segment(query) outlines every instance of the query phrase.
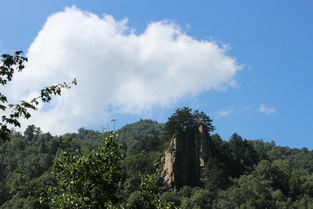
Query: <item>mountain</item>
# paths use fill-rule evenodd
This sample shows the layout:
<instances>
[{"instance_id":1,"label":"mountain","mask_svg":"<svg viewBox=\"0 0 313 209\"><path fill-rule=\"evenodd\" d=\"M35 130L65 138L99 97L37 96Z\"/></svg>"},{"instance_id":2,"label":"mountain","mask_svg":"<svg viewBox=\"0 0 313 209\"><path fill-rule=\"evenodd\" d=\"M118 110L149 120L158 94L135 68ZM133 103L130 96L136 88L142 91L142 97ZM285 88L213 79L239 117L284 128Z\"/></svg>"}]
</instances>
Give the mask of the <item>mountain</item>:
<instances>
[{"instance_id":1,"label":"mountain","mask_svg":"<svg viewBox=\"0 0 313 209\"><path fill-rule=\"evenodd\" d=\"M152 174L163 175L158 184L160 191L161 198L182 209L195 208L309 208L313 205L313 151L306 148L298 149L287 147L276 146L275 142L265 142L261 140L247 140L235 133L228 140L224 140L217 134L210 135L203 125L199 125L189 133L178 134L169 136L166 130L166 124L160 124L151 120L142 120L127 125L118 130L119 140L124 158L122 162L124 180L120 192L120 197L124 202L138 202L138 188L143 174ZM71 152L78 150L82 153L88 153L98 147L102 140L103 133L82 128L76 133L70 133L59 136L53 136L48 133L43 133L36 127L29 127L24 134L13 132L10 141L0 144L0 209L31 208L39 208L38 198L47 187L55 184L55 178L52 172L55 159L64 151Z\"/></svg>"}]
</instances>

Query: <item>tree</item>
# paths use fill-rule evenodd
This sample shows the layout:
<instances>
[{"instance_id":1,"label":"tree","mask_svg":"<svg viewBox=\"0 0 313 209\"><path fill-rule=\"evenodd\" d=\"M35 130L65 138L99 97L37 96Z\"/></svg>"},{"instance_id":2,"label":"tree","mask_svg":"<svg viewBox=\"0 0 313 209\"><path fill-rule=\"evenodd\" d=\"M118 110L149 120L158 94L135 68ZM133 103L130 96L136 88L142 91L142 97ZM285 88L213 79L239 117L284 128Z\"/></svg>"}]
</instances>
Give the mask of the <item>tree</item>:
<instances>
[{"instance_id":1,"label":"tree","mask_svg":"<svg viewBox=\"0 0 313 209\"><path fill-rule=\"evenodd\" d=\"M205 188L212 192L217 192L218 189L226 189L229 184L228 176L227 175L226 171L227 171L223 162L216 158L209 158L207 162L207 163L203 169L202 174L202 181L204 184Z\"/></svg>"},{"instance_id":2,"label":"tree","mask_svg":"<svg viewBox=\"0 0 313 209\"><path fill-rule=\"evenodd\" d=\"M24 136L28 139L33 139L33 138L38 136L42 133L40 128L35 126L36 125L31 124L33 125L29 125L24 132Z\"/></svg>"},{"instance_id":3,"label":"tree","mask_svg":"<svg viewBox=\"0 0 313 209\"><path fill-rule=\"evenodd\" d=\"M213 208L218 209L222 209L226 208L233 209L251 209L249 208L261 209L265 208L272 209L283 209L288 208L287 199L282 192L271 187L269 182L252 175L243 175L239 178L233 180L233 185L224 191L220 191L215 201Z\"/></svg>"},{"instance_id":4,"label":"tree","mask_svg":"<svg viewBox=\"0 0 313 209\"><path fill-rule=\"evenodd\" d=\"M181 208L182 209L207 209L212 208L212 203L214 196L212 195L212 191L206 190L207 189L197 188L197 187L193 189L192 197L191 195L189 198L186 197L182 199Z\"/></svg>"},{"instance_id":5,"label":"tree","mask_svg":"<svg viewBox=\"0 0 313 209\"><path fill-rule=\"evenodd\" d=\"M267 181L274 189L278 189L282 191L285 195L289 194L289 181L290 183L292 179L293 180L290 175L290 170L289 162L285 160L277 160L273 162L268 162L270 161L262 160L264 161L260 161L254 170L253 174L259 178L260 179Z\"/></svg>"},{"instance_id":6,"label":"tree","mask_svg":"<svg viewBox=\"0 0 313 209\"><path fill-rule=\"evenodd\" d=\"M77 208L100 209L112 208L116 209L121 208L128 208L135 209L140 208L159 209L174 208L171 204L163 200L160 196L158 184L159 175L142 175L140 184L138 188L130 197L127 203L122 196L122 189L124 178L124 167L122 163L123 158L120 147L117 141L117 135L114 131L104 136L103 144L98 147L98 149L86 154L82 154L78 150L73 152L65 152L60 156L56 158L53 169L56 184L48 187L47 192L43 192L40 198L41 208L52 209L68 209Z\"/></svg>"},{"instance_id":7,"label":"tree","mask_svg":"<svg viewBox=\"0 0 313 209\"><path fill-rule=\"evenodd\" d=\"M91 209L102 208L108 208L116 206L120 203L119 197L118 197L122 180L122 163L121 165L122 155L116 139L116 134L112 132L109 136L104 137L103 144L95 151L83 155L78 150L72 153L68 152L65 152L55 160L54 166L54 170L56 185L48 188L47 193L41 196L40 201L46 208L56 208L60 209L77 208L87 208Z\"/></svg>"},{"instance_id":8,"label":"tree","mask_svg":"<svg viewBox=\"0 0 313 209\"><path fill-rule=\"evenodd\" d=\"M229 141L229 146L232 153L234 162L233 163L233 175L234 177L238 177L244 173L253 169L253 165L257 164L259 159L258 158L258 154L254 149L252 145L250 145L246 139L243 140L238 134L234 133L231 137Z\"/></svg>"},{"instance_id":9,"label":"tree","mask_svg":"<svg viewBox=\"0 0 313 209\"><path fill-rule=\"evenodd\" d=\"M157 175L142 175L141 178L141 182L137 191L133 192L129 198L127 206L127 208L134 209L175 209L174 205L171 203L166 201L160 197L159 190L157 183L159 176Z\"/></svg>"},{"instance_id":10,"label":"tree","mask_svg":"<svg viewBox=\"0 0 313 209\"><path fill-rule=\"evenodd\" d=\"M72 82L68 83L65 82L54 85L41 89L39 96L34 98L30 101L23 100L17 104L13 104L9 103L7 97L0 91L0 110L10 112L7 114L3 113L0 124L0 142L9 140L9 136L11 132L9 126L17 127L21 126L20 122L20 118L24 118L27 119L31 117L30 110L36 110L40 102L50 102L52 98L52 95L61 95L62 89L68 89L77 84L76 78ZM29 60L23 56L23 51L16 51L14 55L5 54L1 55L0 62L0 84L5 85L12 80L13 76L16 71L21 72L25 67L25 63Z\"/></svg>"},{"instance_id":11,"label":"tree","mask_svg":"<svg viewBox=\"0 0 313 209\"><path fill-rule=\"evenodd\" d=\"M189 132L195 128L199 123L202 123L207 126L208 133L214 130L214 126L212 125L212 121L209 116L207 116L203 111L199 112L198 110L192 111L192 109L188 107L184 107L182 108L178 108L175 113L171 115L168 119L168 121L165 126L167 132L170 136L174 134L183 134Z\"/></svg>"}]
</instances>

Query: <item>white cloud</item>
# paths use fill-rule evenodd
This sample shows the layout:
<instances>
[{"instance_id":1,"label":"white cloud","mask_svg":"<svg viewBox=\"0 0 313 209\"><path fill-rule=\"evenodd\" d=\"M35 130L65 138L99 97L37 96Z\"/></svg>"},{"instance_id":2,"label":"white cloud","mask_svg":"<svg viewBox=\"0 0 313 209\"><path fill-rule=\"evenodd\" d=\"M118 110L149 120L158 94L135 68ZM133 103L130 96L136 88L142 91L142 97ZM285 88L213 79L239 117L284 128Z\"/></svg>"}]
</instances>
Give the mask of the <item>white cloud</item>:
<instances>
[{"instance_id":1,"label":"white cloud","mask_svg":"<svg viewBox=\"0 0 313 209\"><path fill-rule=\"evenodd\" d=\"M53 102L34 113L29 123L34 123L40 126L43 130L58 134L68 131L74 131L83 126L103 123L108 115L108 109L123 113L139 113L157 107L168 107L183 97L190 95L196 95L204 91L220 89L233 85L235 74L241 69L235 59L227 55L227 48L222 47L211 41L197 40L186 34L176 25L167 21L151 22L142 34L133 33L134 29L128 27L127 20L118 21L108 14L102 18L91 13L82 11L74 7L50 16L38 35L29 48L28 53L29 62L25 71L18 74L8 91L12 98L17 99L28 96L41 88L52 84L77 78L79 84L70 90L66 90L61 97L56 97Z\"/></svg>"},{"instance_id":2,"label":"white cloud","mask_svg":"<svg viewBox=\"0 0 313 209\"><path fill-rule=\"evenodd\" d=\"M222 117L225 117L233 113L233 110L224 110L219 112L218 111L218 115Z\"/></svg>"},{"instance_id":3,"label":"white cloud","mask_svg":"<svg viewBox=\"0 0 313 209\"><path fill-rule=\"evenodd\" d=\"M226 110L222 110L218 112L214 113L214 114L217 118L221 118L226 117L233 113L234 112L233 109L224 109Z\"/></svg>"},{"instance_id":4,"label":"white cloud","mask_svg":"<svg viewBox=\"0 0 313 209\"><path fill-rule=\"evenodd\" d=\"M273 107L267 106L264 104L260 104L259 107L259 111L266 114L272 114L276 112L276 109Z\"/></svg>"}]
</instances>

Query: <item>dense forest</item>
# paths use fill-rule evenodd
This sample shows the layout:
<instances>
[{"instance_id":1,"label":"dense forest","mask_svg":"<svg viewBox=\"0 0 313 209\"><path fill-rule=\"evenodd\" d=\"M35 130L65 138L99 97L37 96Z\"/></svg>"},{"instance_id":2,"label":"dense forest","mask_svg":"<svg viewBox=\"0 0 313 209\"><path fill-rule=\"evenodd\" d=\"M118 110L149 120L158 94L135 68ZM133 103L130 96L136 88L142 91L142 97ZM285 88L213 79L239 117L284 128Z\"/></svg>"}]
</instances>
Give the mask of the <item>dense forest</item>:
<instances>
[{"instance_id":1,"label":"dense forest","mask_svg":"<svg viewBox=\"0 0 313 209\"><path fill-rule=\"evenodd\" d=\"M102 132L81 128L75 133L69 133L59 136L53 136L49 133L43 133L40 128L33 125L27 127L23 133L12 131L9 140L0 144L0 209L35 208L164 208L198 209L265 208L281 209L286 208L313 208L313 152L306 148L300 149L276 146L274 141L266 142L259 140L248 140L235 133L228 139L223 139L216 133L212 133L213 129L212 120L202 112L194 111L188 108L177 110L169 119L168 123L163 124L150 120L142 120L125 126L116 131ZM160 163L172 135L180 131L184 133L200 119L204 121L208 128L211 151L206 164L201 173L201 183L195 187L184 186L178 190L171 190L163 184L160 174L162 167ZM183 116L176 113L180 111L185 111Z\"/></svg>"}]
</instances>

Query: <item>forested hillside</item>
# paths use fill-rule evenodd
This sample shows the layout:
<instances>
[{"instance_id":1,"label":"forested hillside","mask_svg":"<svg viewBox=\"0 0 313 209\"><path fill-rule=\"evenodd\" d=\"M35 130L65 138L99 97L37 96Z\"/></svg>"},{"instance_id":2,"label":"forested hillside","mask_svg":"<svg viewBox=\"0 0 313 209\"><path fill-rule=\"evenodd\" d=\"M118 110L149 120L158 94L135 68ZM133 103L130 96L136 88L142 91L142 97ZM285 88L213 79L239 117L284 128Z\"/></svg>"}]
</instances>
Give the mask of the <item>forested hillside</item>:
<instances>
[{"instance_id":1,"label":"forested hillside","mask_svg":"<svg viewBox=\"0 0 313 209\"><path fill-rule=\"evenodd\" d=\"M228 139L222 139L216 132L210 136L212 152L201 174L201 184L196 187L183 186L178 192L168 189L162 182L160 175L162 168L160 163L169 142L169 134L166 128L169 124L160 124L151 120L142 120L125 126L112 135L108 132L104 133L80 128L77 133L70 133L59 136L53 136L48 133L42 133L39 127L30 126L22 133L12 132L9 141L0 144L0 209L33 208L58 208L48 201L54 200L60 202L59 208L75 208L64 204L60 194L66 193L64 185L70 184L73 192L76 184L81 188L85 196L82 200L78 193L72 192L75 197L68 194L75 204L86 203L94 204L91 208L101 208L95 204L108 199L112 208L177 208L189 209L208 208L222 209L239 208L313 208L313 151L306 148L298 149L276 146L274 142L265 142L261 140L247 140L235 133ZM103 178L104 184L108 184L112 190L108 191L105 186L97 190L91 191L98 186L90 185L88 181L100 181L98 177ZM85 172L82 168L88 168ZM95 194L103 199L97 198Z\"/></svg>"}]
</instances>

